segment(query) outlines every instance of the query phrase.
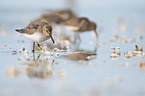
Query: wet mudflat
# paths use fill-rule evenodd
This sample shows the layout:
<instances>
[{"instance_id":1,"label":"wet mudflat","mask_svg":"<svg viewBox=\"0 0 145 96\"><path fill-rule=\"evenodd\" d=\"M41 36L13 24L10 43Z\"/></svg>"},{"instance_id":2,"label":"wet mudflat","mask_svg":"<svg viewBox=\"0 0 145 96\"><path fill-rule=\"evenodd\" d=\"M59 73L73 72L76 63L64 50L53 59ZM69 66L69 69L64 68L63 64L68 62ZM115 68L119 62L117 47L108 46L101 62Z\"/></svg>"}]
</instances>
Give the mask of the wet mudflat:
<instances>
[{"instance_id":1,"label":"wet mudflat","mask_svg":"<svg viewBox=\"0 0 145 96\"><path fill-rule=\"evenodd\" d=\"M116 6L116 11L113 7L109 7L108 11L106 12L107 7L100 6L96 6L92 5L94 8L90 8L81 6L87 10L81 10L81 7L76 7L78 8L77 13L80 16L85 16L92 20L98 24L99 39L97 40L93 32L86 32L80 34L81 42L79 40L73 41L74 34L66 29L60 25L55 26L53 35L56 42L55 46L52 44L50 39L40 44L42 45L44 51L40 51L38 47L34 55L31 51L32 47L32 43L20 34L15 32L15 28L22 28L26 26L31 19L35 19L43 13L42 10L35 10L37 9L28 10L26 9L22 11L16 10L11 9L11 11L1 11L0 28L0 68L0 96L39 96L47 96L49 95L54 96L97 96L95 95L104 96L121 96L125 95L138 96L144 96L145 92L145 53L144 49L145 43L144 44L145 38L145 25L144 12L140 10L140 6L134 7L134 4L124 7L127 9L121 9ZM89 2L87 6L91 6ZM135 11L134 8L138 8ZM73 38L70 40L68 39Z\"/></svg>"}]
</instances>

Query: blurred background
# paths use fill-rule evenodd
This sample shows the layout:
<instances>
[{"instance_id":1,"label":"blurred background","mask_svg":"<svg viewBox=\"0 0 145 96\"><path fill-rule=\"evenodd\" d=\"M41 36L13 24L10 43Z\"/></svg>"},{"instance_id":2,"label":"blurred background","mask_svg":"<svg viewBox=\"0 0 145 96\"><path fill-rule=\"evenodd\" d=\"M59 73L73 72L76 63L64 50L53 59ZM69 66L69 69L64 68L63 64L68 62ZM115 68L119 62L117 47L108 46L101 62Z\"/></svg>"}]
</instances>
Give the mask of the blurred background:
<instances>
[{"instance_id":1,"label":"blurred background","mask_svg":"<svg viewBox=\"0 0 145 96\"><path fill-rule=\"evenodd\" d=\"M48 96L48 95L55 96L97 96L95 95L102 96L144 96L145 92L145 51L135 51L135 45L137 45L140 49L142 45L144 50L145 42L144 43L145 34L145 9L145 0L77 0L10 0L1 0L0 5L0 74L0 96L41 96L39 95ZM29 23L39 17L47 11L69 9L76 13L78 17L86 17L97 24L98 28L97 28L99 36L98 41L96 46L96 39L93 32L85 32L80 34L81 42L76 51L75 46L78 44L73 44L66 40L62 41L59 45L66 50L58 50L58 47L53 48L53 49L42 54L38 51L35 55L35 58L31 52L32 48L32 43L20 34L15 31L16 28L22 28L26 27ZM60 36L54 38L58 44L60 40L59 38L64 36L69 31L65 30ZM63 26L57 25L54 29L54 33L62 31L61 28L64 29ZM49 40L41 44L44 47L50 47ZM71 33L69 36L73 36Z\"/></svg>"}]
</instances>

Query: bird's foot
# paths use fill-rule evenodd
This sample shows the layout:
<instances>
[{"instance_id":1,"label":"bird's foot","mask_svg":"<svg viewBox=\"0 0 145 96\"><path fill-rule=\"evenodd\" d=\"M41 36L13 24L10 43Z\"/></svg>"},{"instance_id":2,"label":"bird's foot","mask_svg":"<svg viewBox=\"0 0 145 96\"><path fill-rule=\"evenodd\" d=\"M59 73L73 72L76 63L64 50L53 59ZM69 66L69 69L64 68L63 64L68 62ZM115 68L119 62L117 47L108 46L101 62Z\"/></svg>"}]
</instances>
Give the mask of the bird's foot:
<instances>
[{"instance_id":1,"label":"bird's foot","mask_svg":"<svg viewBox=\"0 0 145 96\"><path fill-rule=\"evenodd\" d=\"M34 51L36 50L32 50L32 53L36 52Z\"/></svg>"}]
</instances>

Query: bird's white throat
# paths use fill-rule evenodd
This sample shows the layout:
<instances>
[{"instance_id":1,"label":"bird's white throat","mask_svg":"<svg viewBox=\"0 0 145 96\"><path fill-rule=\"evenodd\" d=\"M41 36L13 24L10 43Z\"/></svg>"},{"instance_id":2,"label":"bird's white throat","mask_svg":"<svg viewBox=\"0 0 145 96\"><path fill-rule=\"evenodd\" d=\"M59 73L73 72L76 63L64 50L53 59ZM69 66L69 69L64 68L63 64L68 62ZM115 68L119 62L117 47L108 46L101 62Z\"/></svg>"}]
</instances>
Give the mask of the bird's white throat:
<instances>
[{"instance_id":1,"label":"bird's white throat","mask_svg":"<svg viewBox=\"0 0 145 96\"><path fill-rule=\"evenodd\" d=\"M30 35L28 34L24 34L26 33L22 34L31 41L34 42L42 42L50 38L49 36L46 36L39 32L34 32L36 33Z\"/></svg>"}]
</instances>

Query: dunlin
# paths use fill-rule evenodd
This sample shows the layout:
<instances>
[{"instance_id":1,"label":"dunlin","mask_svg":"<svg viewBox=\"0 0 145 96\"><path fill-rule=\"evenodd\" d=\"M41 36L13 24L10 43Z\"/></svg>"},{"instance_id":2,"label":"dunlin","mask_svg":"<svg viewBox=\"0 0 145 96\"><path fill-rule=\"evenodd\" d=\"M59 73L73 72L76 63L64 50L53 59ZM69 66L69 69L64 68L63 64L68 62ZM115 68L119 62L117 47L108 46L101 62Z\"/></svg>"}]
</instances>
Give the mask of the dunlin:
<instances>
[{"instance_id":1,"label":"dunlin","mask_svg":"<svg viewBox=\"0 0 145 96\"><path fill-rule=\"evenodd\" d=\"M80 17L82 18L74 18L61 23L62 24L69 30L73 31L77 33L80 33L88 31L92 31L92 29L95 33L97 38L98 36L98 34L96 30L97 26L94 22L90 21L86 18L84 17Z\"/></svg>"},{"instance_id":2,"label":"dunlin","mask_svg":"<svg viewBox=\"0 0 145 96\"><path fill-rule=\"evenodd\" d=\"M36 42L38 46L42 51L42 49L39 44L39 42L42 42L50 38L51 38L52 42L55 43L53 38L52 35L52 27L46 22L33 22L29 23L29 25L23 29L16 29L16 31L21 33L27 38L31 41L33 42L33 48L32 52L34 53L35 48L35 44Z\"/></svg>"},{"instance_id":3,"label":"dunlin","mask_svg":"<svg viewBox=\"0 0 145 96\"><path fill-rule=\"evenodd\" d=\"M74 14L76 13L74 13L70 10L60 10L56 11L51 11L44 14L39 18L33 21L36 22L41 21L45 21L51 23L60 23L70 19L78 17Z\"/></svg>"}]
</instances>

